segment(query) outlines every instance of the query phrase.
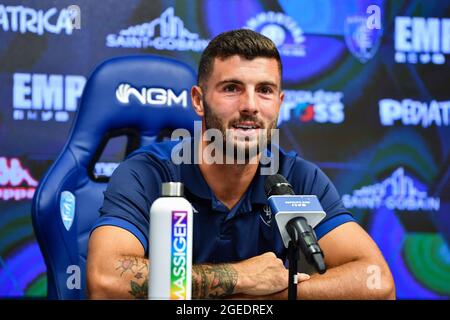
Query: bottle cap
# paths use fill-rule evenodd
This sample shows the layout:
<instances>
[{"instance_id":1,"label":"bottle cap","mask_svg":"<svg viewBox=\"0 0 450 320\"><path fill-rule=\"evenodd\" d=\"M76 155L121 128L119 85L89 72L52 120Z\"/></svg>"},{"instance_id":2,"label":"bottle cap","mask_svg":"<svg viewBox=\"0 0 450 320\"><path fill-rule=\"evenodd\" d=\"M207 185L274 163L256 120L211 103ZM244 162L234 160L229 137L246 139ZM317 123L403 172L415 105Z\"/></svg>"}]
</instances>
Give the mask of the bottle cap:
<instances>
[{"instance_id":1,"label":"bottle cap","mask_svg":"<svg viewBox=\"0 0 450 320\"><path fill-rule=\"evenodd\" d=\"M183 183L179 182L164 182L166 183L162 183L161 189L161 193L163 197L182 197L184 194L184 187Z\"/></svg>"}]
</instances>

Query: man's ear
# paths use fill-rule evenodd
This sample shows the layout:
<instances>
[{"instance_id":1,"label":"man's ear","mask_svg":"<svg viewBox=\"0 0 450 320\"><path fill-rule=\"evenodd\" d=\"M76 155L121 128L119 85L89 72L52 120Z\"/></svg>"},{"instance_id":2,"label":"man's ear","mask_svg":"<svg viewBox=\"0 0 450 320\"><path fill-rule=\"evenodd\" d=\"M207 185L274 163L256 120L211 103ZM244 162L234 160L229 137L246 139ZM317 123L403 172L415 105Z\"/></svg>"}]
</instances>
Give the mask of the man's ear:
<instances>
[{"instance_id":1,"label":"man's ear","mask_svg":"<svg viewBox=\"0 0 450 320\"><path fill-rule=\"evenodd\" d=\"M204 115L204 111L203 102L202 98L203 96L202 90L200 86L193 86L191 89L191 98L192 104L196 113L201 117L205 116Z\"/></svg>"},{"instance_id":2,"label":"man's ear","mask_svg":"<svg viewBox=\"0 0 450 320\"><path fill-rule=\"evenodd\" d=\"M280 110L282 105L284 101L285 95L284 91L281 91L279 96L280 102L280 104L278 106L278 115L279 117Z\"/></svg>"}]
</instances>

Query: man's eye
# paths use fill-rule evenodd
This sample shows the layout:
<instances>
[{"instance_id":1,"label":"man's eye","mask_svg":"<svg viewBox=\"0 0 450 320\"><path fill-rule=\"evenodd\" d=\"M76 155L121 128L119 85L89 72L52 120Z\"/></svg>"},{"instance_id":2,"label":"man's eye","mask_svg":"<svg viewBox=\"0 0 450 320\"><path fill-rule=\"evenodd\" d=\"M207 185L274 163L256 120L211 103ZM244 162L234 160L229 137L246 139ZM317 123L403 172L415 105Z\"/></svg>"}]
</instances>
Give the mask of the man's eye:
<instances>
[{"instance_id":1,"label":"man's eye","mask_svg":"<svg viewBox=\"0 0 450 320\"><path fill-rule=\"evenodd\" d=\"M259 91L264 94L269 94L273 93L273 89L270 87L268 86L264 86L260 88Z\"/></svg>"},{"instance_id":2,"label":"man's eye","mask_svg":"<svg viewBox=\"0 0 450 320\"><path fill-rule=\"evenodd\" d=\"M237 86L233 84L229 85L227 85L224 87L224 91L227 92L233 92L237 91Z\"/></svg>"}]
</instances>

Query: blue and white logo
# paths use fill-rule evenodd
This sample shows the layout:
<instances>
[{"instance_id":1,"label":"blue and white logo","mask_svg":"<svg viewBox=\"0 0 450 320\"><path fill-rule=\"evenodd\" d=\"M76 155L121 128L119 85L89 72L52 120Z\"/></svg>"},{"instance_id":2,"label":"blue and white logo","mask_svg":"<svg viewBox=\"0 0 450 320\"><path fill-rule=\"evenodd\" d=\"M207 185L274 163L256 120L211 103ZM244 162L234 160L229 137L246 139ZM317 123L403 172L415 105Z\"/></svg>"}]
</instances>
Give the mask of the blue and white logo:
<instances>
[{"instance_id":1,"label":"blue and white logo","mask_svg":"<svg viewBox=\"0 0 450 320\"><path fill-rule=\"evenodd\" d=\"M427 102L419 101L407 98L400 101L387 98L379 100L379 112L381 124L384 126L391 126L399 124L413 126L422 126L423 128L427 128L431 126L435 126L439 127L444 126L450 126L449 116L450 114L450 100L444 101L438 101L434 100Z\"/></svg>"},{"instance_id":2,"label":"blue and white logo","mask_svg":"<svg viewBox=\"0 0 450 320\"><path fill-rule=\"evenodd\" d=\"M120 83L115 92L117 100L123 104L130 104L130 96L134 96L141 105L164 106L170 107L173 106L181 106L186 109L188 105L188 90L186 89L177 94L171 89L159 88L142 88L138 89L134 87L127 83Z\"/></svg>"},{"instance_id":3,"label":"blue and white logo","mask_svg":"<svg viewBox=\"0 0 450 320\"><path fill-rule=\"evenodd\" d=\"M117 34L109 34L106 38L106 46L114 48L120 47L123 48L152 48L158 50L181 51L191 51L200 52L204 50L209 42L209 39L201 39L199 34L191 32L184 26L184 22L180 18L175 15L173 7L169 7L162 13L160 17L148 22L139 25L131 26L122 30Z\"/></svg>"},{"instance_id":4,"label":"blue and white logo","mask_svg":"<svg viewBox=\"0 0 450 320\"><path fill-rule=\"evenodd\" d=\"M446 61L445 55L450 54L450 18L422 17L413 17L399 16L395 18L395 61L398 63L423 64L430 64L443 65Z\"/></svg>"},{"instance_id":5,"label":"blue and white logo","mask_svg":"<svg viewBox=\"0 0 450 320\"><path fill-rule=\"evenodd\" d=\"M299 90L284 90L285 96L280 112L278 120L278 125L284 122L290 121L294 119L302 123L307 123L311 122L318 123L329 123L338 124L342 123L345 119L344 105L343 101L344 96L343 92L326 91L321 89L315 91Z\"/></svg>"},{"instance_id":6,"label":"blue and white logo","mask_svg":"<svg viewBox=\"0 0 450 320\"><path fill-rule=\"evenodd\" d=\"M73 223L75 214L75 197L71 192L67 191L63 191L61 194L60 203L60 212L62 221L67 231L69 231Z\"/></svg>"},{"instance_id":7,"label":"blue and white logo","mask_svg":"<svg viewBox=\"0 0 450 320\"><path fill-rule=\"evenodd\" d=\"M273 195L268 198L269 205L271 210L275 215L275 220L281 233L283 241L286 247L288 247L290 240L290 238L285 227L292 218L299 217L303 217L307 220L309 225L314 228L326 215L316 195Z\"/></svg>"},{"instance_id":8,"label":"blue and white logo","mask_svg":"<svg viewBox=\"0 0 450 320\"><path fill-rule=\"evenodd\" d=\"M263 209L264 215L261 213L260 212L260 217L262 221L265 225L269 227L271 226L272 218L272 213L269 206L268 205L264 205Z\"/></svg>"},{"instance_id":9,"label":"blue and white logo","mask_svg":"<svg viewBox=\"0 0 450 320\"><path fill-rule=\"evenodd\" d=\"M268 37L274 42L282 56L289 56L302 57L306 55L304 43L306 39L302 30L293 18L282 13L278 13L270 11L268 12L262 12L247 21L245 28L247 28L258 32Z\"/></svg>"},{"instance_id":10,"label":"blue and white logo","mask_svg":"<svg viewBox=\"0 0 450 320\"><path fill-rule=\"evenodd\" d=\"M14 32L22 34L29 33L36 34L41 36L45 33L72 35L74 29L80 29L72 23L72 20L80 17L79 7L75 5L59 10L57 8L53 7L49 9L36 9L31 7L19 6L6 6L0 3L0 29L4 32ZM78 11L74 11L74 8L78 8Z\"/></svg>"},{"instance_id":11,"label":"blue and white logo","mask_svg":"<svg viewBox=\"0 0 450 320\"><path fill-rule=\"evenodd\" d=\"M368 28L367 23L367 16L354 15L346 18L344 30L345 32L345 40L348 48L353 56L357 58L362 64L373 58L379 48L383 32L383 28Z\"/></svg>"},{"instance_id":12,"label":"blue and white logo","mask_svg":"<svg viewBox=\"0 0 450 320\"><path fill-rule=\"evenodd\" d=\"M382 181L368 186L362 186L360 189L354 190L352 194L343 194L342 200L346 208L350 209L354 208L361 209L377 209L384 207L390 210L413 211L439 211L440 207L440 198L429 196L424 186L418 187L418 181L412 177L407 176L403 167L399 167L388 177Z\"/></svg>"},{"instance_id":13,"label":"blue and white logo","mask_svg":"<svg viewBox=\"0 0 450 320\"><path fill-rule=\"evenodd\" d=\"M86 77L78 75L44 74L42 73L13 73L13 119L19 121L23 120L40 121L45 122L49 121L66 122L70 120L71 116L77 110L78 102L81 97L86 81Z\"/></svg>"}]
</instances>

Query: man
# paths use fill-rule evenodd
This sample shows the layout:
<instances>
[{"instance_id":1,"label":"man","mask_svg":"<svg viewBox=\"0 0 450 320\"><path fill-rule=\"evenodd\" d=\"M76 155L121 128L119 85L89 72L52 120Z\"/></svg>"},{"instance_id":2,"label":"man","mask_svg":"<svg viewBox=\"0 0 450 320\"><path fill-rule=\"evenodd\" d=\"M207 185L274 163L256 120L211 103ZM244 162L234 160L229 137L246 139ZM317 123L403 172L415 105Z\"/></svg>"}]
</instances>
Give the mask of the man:
<instances>
[{"instance_id":1,"label":"man","mask_svg":"<svg viewBox=\"0 0 450 320\"><path fill-rule=\"evenodd\" d=\"M250 154L251 147L261 142L262 132L268 132L276 126L279 110L284 97L281 87L282 68L279 53L271 40L251 30L237 30L221 34L212 40L201 56L198 75L198 85L191 89L191 98L196 112L202 119L202 130L218 129L235 152L245 151L245 164L209 162L203 151L209 144L203 138L196 152L203 161L198 164L174 164L170 157L175 142L164 142L141 150L124 161L114 173L106 192L100 218L91 233L87 265L88 292L91 298L143 298L147 296L149 210L152 203L159 196L161 183L168 180L184 182L185 196L198 212L194 216L192 298L250 298L287 299L288 272L284 265L286 253L277 227L267 212L267 201L263 186L265 178L260 172L261 166ZM389 299L395 297L395 289L390 271L377 246L344 207L334 186L319 168L295 155L279 150L279 172L287 178L297 194L316 194L328 216L315 228L328 270L325 274L299 274L298 299ZM367 285L370 272L374 267L379 278L376 286ZM228 155L219 151L215 155L224 160Z\"/></svg>"}]
</instances>

